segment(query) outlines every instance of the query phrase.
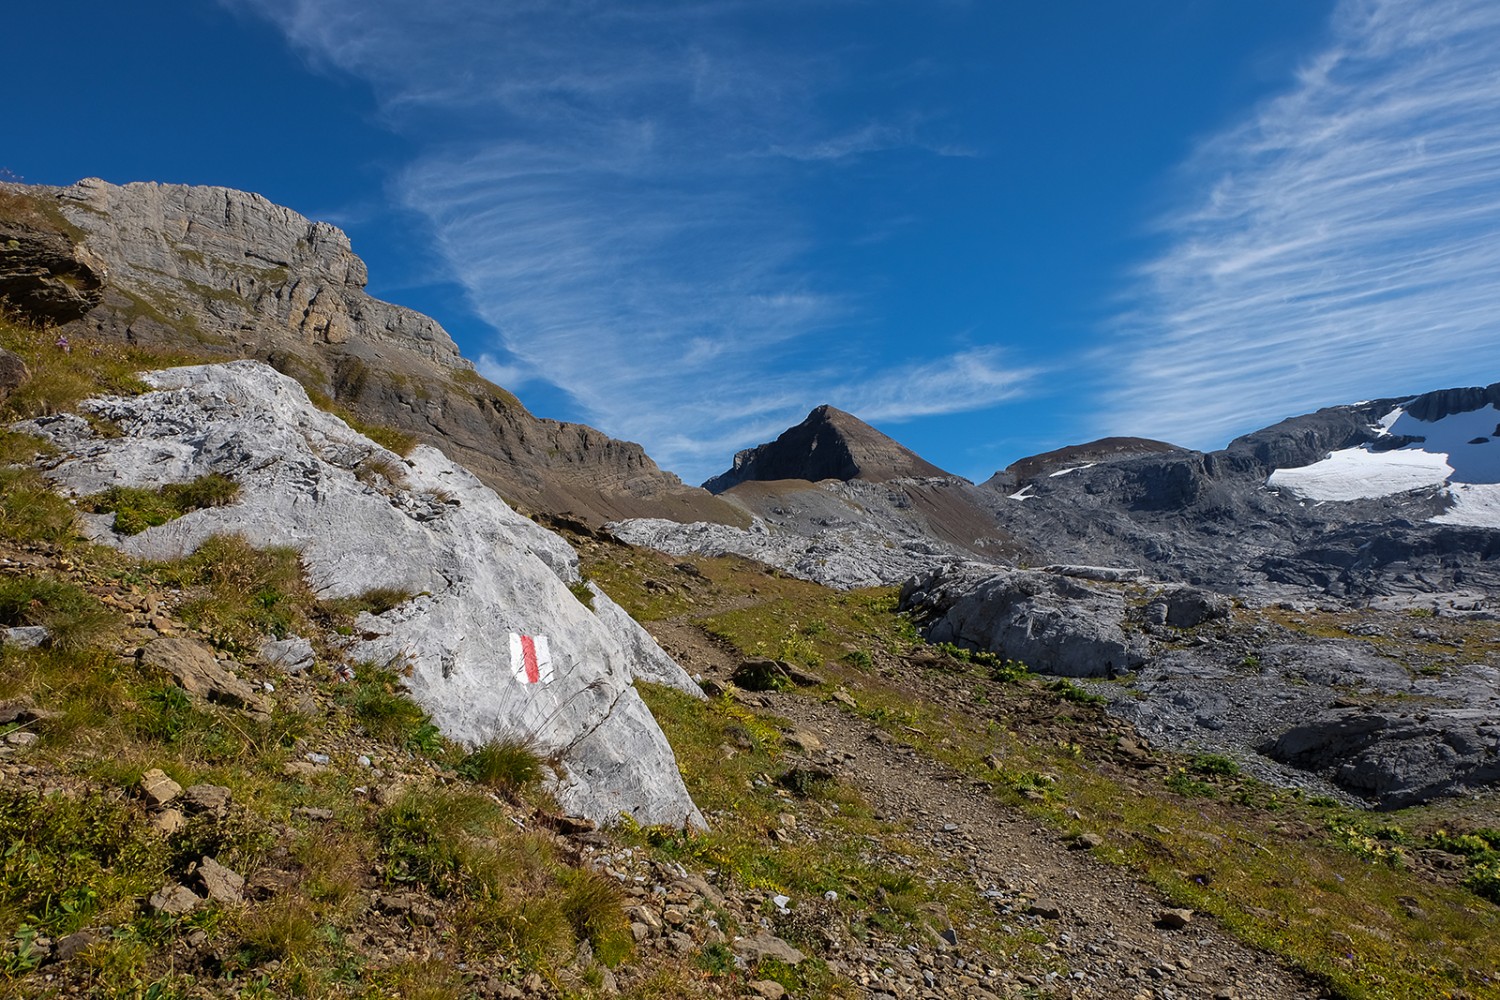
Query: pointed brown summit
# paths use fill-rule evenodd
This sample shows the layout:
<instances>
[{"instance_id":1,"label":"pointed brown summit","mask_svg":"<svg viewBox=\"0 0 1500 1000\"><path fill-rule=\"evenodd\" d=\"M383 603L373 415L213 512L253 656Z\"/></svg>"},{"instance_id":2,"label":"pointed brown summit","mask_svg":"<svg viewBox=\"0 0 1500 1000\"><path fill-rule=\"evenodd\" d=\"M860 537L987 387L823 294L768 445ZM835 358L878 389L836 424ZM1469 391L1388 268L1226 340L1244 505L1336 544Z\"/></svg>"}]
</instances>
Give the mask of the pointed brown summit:
<instances>
[{"instance_id":1,"label":"pointed brown summit","mask_svg":"<svg viewBox=\"0 0 1500 1000\"><path fill-rule=\"evenodd\" d=\"M718 494L746 481L804 480L814 482L830 479L881 482L899 478L946 476L950 475L852 415L826 404L814 408L805 420L785 431L774 441L737 453L732 469L703 483L704 488Z\"/></svg>"}]
</instances>

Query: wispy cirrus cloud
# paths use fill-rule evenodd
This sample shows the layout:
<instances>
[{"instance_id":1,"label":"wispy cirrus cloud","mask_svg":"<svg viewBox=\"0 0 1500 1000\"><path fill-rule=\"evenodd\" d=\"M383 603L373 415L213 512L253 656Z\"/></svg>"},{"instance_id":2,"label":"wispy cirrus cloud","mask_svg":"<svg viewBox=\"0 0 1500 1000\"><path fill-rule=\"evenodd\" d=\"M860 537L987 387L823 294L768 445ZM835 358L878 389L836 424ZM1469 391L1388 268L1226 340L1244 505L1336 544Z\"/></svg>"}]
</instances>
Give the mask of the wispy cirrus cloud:
<instances>
[{"instance_id":1,"label":"wispy cirrus cloud","mask_svg":"<svg viewBox=\"0 0 1500 1000\"><path fill-rule=\"evenodd\" d=\"M641 441L659 462L693 480L720 471L734 450L765 439L825 400L881 421L986 407L1023 389L1029 372L1008 368L997 352L938 348L915 364L894 363L859 342L871 321L861 292L816 263L828 244L802 209L809 171L837 170L878 152L937 157L968 155L945 136L929 133L917 109L893 109L888 118L819 111L830 93L861 86L839 52L792 35L747 27L768 16L847 7L843 0L808 5L801 0L647 0L622 5L590 0L455 0L431 7L386 0L223 0L271 19L314 62L369 82L388 125L415 140L416 156L392 181L395 196L430 222L440 252L498 337L483 351L482 370L515 384L548 382L568 393L585 418L611 434Z\"/></svg>"},{"instance_id":2,"label":"wispy cirrus cloud","mask_svg":"<svg viewBox=\"0 0 1500 1000\"><path fill-rule=\"evenodd\" d=\"M1164 250L1140 270L1130 311L1119 324L1120 343L1104 352L1111 383L1099 429L1152 435L1200 446L1219 446L1228 437L1286 415L1341 401L1500 378L1500 74L1500 7L1488 0L1346 0L1335 13L1327 46L1303 66L1292 87L1236 126L1206 141L1183 173L1195 200L1163 221Z\"/></svg>"}]
</instances>

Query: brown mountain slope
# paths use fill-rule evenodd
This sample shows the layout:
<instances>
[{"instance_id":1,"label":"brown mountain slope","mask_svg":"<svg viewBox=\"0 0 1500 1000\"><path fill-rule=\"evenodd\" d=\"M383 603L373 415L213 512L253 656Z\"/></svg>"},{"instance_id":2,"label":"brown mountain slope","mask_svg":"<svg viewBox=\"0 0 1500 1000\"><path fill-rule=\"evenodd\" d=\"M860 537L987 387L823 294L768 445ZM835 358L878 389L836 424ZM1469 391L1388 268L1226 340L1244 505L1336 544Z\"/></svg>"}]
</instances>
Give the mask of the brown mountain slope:
<instances>
[{"instance_id":1,"label":"brown mountain slope","mask_svg":"<svg viewBox=\"0 0 1500 1000\"><path fill-rule=\"evenodd\" d=\"M805 420L782 433L776 440L738 453L730 470L706 482L703 487L716 494L747 481L803 480L817 482L829 479L881 482L899 478L946 477L950 475L854 416L826 404L813 409Z\"/></svg>"},{"instance_id":2,"label":"brown mountain slope","mask_svg":"<svg viewBox=\"0 0 1500 1000\"><path fill-rule=\"evenodd\" d=\"M744 513L660 470L638 444L614 440L587 426L534 418L510 393L480 378L439 323L414 311L375 299L365 292L367 271L343 232L254 195L223 188L142 183L117 186L92 178L66 188L0 185L0 291L31 320L58 325L59 332L194 349L204 354L265 359L367 421L388 425L445 449L513 504L539 512L565 514L595 524L622 517L664 517L739 524Z\"/></svg>"}]
</instances>

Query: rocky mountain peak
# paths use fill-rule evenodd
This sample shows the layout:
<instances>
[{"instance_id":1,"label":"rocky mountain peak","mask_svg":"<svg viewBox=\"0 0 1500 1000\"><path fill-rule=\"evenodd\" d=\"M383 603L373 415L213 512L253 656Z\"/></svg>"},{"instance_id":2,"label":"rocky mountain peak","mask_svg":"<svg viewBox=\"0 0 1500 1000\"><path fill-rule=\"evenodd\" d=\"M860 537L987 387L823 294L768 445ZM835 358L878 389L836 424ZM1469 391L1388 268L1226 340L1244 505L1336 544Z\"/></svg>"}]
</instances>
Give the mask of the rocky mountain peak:
<instances>
[{"instance_id":1,"label":"rocky mountain peak","mask_svg":"<svg viewBox=\"0 0 1500 1000\"><path fill-rule=\"evenodd\" d=\"M813 482L828 480L882 482L902 478L949 477L947 473L851 414L826 404L814 408L802 422L786 430L774 441L736 453L732 469L703 483L710 492L720 493L746 481L803 480Z\"/></svg>"}]
</instances>

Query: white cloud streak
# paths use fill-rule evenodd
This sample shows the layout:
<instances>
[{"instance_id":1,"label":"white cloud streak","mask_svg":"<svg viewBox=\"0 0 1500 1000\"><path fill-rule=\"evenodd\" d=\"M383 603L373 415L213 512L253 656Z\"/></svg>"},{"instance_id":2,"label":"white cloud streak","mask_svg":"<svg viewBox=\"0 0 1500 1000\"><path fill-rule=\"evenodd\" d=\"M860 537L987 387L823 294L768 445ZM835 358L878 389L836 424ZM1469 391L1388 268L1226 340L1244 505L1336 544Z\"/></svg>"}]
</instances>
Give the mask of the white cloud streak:
<instances>
[{"instance_id":1,"label":"white cloud streak","mask_svg":"<svg viewBox=\"0 0 1500 1000\"><path fill-rule=\"evenodd\" d=\"M924 137L920 115L904 110L887 121L828 121L814 110L823 93L847 85L836 55L739 30L739 17L763 17L777 2L800 12L804 0L651 0L622 5L595 0L454 0L431 7L384 0L223 0L271 19L313 62L369 81L390 127L416 139L419 156L393 180L396 196L431 222L438 248L499 340L481 361L481 370L511 384L546 381L567 392L591 422L613 435L640 441L660 463L694 481L723 470L734 450L770 437L822 401L880 421L983 408L1022 390L1029 372L1008 368L995 351L961 351L894 369L856 342L870 321L860 295L809 264L820 244L795 205L800 177L891 149L942 157L966 152Z\"/></svg>"},{"instance_id":2,"label":"white cloud streak","mask_svg":"<svg viewBox=\"0 0 1500 1000\"><path fill-rule=\"evenodd\" d=\"M1166 249L1139 272L1135 298L1104 358L1112 375L1100 431L1148 434L1204 448L1291 414L1338 402L1500 379L1500 6L1489 0L1346 0L1335 13L1329 45L1303 66L1292 89L1261 106L1247 120L1205 142L1185 171L1184 182L1199 193L1194 204L1163 221Z\"/></svg>"}]
</instances>

